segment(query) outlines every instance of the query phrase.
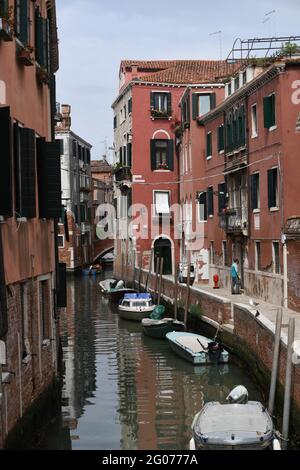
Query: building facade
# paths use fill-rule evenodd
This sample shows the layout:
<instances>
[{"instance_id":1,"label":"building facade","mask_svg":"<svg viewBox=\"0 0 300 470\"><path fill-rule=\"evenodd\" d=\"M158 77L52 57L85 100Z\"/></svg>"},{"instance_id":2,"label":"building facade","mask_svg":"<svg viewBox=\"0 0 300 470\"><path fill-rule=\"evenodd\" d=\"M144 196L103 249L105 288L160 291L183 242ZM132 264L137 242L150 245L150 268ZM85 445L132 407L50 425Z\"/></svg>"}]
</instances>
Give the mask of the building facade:
<instances>
[{"instance_id":1,"label":"building facade","mask_svg":"<svg viewBox=\"0 0 300 470\"><path fill-rule=\"evenodd\" d=\"M92 146L82 138L75 134L71 129L71 107L68 105L62 105L59 113L61 118L56 127L56 138L61 142L61 170L62 192L62 205L63 211L59 225L59 233L58 237L59 247L59 257L62 262L66 263L68 271L73 271L77 269L90 264L92 260L92 188L91 165L91 150Z\"/></svg>"},{"instance_id":2,"label":"building facade","mask_svg":"<svg viewBox=\"0 0 300 470\"><path fill-rule=\"evenodd\" d=\"M54 135L55 95L55 74L58 69L58 49L55 0L39 0L35 2L25 0L15 1L0 1L0 149L2 166L0 180L0 448L6 437L40 395L51 386L55 379L57 371L58 320L59 308L65 306L63 287L63 266L59 269L57 254L56 225L55 221L61 214L60 151Z\"/></svg>"}]
</instances>

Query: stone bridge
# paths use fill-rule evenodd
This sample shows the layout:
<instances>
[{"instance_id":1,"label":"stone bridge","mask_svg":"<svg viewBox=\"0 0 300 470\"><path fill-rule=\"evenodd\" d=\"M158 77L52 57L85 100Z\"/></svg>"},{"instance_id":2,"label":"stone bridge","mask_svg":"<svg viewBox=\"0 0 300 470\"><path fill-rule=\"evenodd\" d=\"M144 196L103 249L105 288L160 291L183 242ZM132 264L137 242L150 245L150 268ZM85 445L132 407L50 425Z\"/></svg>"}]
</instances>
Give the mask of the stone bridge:
<instances>
[{"instance_id":1,"label":"stone bridge","mask_svg":"<svg viewBox=\"0 0 300 470\"><path fill-rule=\"evenodd\" d=\"M101 258L110 252L113 252L114 248L114 240L112 239L106 239L102 240L98 239L94 241L93 246L93 262Z\"/></svg>"}]
</instances>

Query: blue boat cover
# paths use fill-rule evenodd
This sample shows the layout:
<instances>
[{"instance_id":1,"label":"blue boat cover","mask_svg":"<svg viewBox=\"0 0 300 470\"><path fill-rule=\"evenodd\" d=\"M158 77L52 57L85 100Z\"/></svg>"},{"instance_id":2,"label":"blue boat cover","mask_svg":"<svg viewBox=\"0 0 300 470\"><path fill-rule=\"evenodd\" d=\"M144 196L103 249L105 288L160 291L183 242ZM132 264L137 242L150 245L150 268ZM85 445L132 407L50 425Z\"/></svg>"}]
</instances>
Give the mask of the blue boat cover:
<instances>
[{"instance_id":1,"label":"blue boat cover","mask_svg":"<svg viewBox=\"0 0 300 470\"><path fill-rule=\"evenodd\" d=\"M147 293L133 293L131 294L125 294L124 299L129 300L151 300L151 295Z\"/></svg>"}]
</instances>

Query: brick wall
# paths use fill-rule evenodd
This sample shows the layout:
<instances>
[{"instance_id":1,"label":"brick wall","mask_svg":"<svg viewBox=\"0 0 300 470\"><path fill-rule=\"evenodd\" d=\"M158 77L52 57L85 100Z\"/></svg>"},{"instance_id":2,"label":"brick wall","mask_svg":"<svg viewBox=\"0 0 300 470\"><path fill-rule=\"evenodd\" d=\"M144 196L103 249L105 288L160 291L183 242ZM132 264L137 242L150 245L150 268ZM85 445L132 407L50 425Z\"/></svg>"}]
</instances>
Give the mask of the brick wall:
<instances>
[{"instance_id":1,"label":"brick wall","mask_svg":"<svg viewBox=\"0 0 300 470\"><path fill-rule=\"evenodd\" d=\"M288 242L288 296L289 308L300 311L300 240L292 240Z\"/></svg>"},{"instance_id":2,"label":"brick wall","mask_svg":"<svg viewBox=\"0 0 300 470\"><path fill-rule=\"evenodd\" d=\"M57 337L57 326L54 320L51 284L50 275L25 281L22 291L20 283L8 286L8 332L5 339L7 356L7 363L3 368L3 373L9 373L9 383L5 383L3 387L4 391L2 416L4 425L4 434L0 439L0 447L8 433L10 432L39 396L44 391L51 385L56 375L57 361L56 351ZM42 321L40 307L40 300L41 280L47 281L47 294L45 298L45 314L47 317L49 338L43 338ZM25 314L22 321L22 310ZM46 283L44 287L46 292Z\"/></svg>"}]
</instances>

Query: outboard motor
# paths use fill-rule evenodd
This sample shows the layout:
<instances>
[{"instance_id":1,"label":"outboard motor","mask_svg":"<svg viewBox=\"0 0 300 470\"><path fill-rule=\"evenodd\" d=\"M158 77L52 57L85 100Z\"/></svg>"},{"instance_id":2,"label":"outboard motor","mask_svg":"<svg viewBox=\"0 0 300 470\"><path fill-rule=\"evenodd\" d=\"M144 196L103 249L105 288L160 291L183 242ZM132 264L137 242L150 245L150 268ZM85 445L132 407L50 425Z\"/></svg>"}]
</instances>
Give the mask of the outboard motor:
<instances>
[{"instance_id":1,"label":"outboard motor","mask_svg":"<svg viewBox=\"0 0 300 470\"><path fill-rule=\"evenodd\" d=\"M222 353L224 349L221 343L215 341L211 341L213 342L208 343L208 353L210 358L212 362L218 362Z\"/></svg>"},{"instance_id":2,"label":"outboard motor","mask_svg":"<svg viewBox=\"0 0 300 470\"><path fill-rule=\"evenodd\" d=\"M124 282L125 281L122 280L118 281L118 282L116 286L116 288L120 289L124 288Z\"/></svg>"},{"instance_id":3,"label":"outboard motor","mask_svg":"<svg viewBox=\"0 0 300 470\"><path fill-rule=\"evenodd\" d=\"M234 404L246 404L248 401L248 391L245 387L240 385L240 386L235 387L230 393L226 399L229 403Z\"/></svg>"}]
</instances>

